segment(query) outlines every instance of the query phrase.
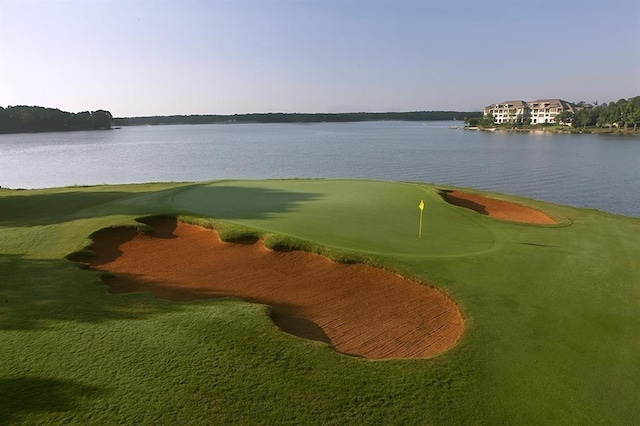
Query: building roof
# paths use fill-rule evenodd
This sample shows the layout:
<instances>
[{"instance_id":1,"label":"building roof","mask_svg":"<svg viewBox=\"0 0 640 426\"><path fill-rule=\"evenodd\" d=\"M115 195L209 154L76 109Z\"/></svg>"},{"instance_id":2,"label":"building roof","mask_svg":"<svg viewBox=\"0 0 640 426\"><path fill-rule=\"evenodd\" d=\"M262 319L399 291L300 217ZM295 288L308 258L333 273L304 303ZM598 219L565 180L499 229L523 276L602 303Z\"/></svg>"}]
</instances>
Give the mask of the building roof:
<instances>
[{"instance_id":1,"label":"building roof","mask_svg":"<svg viewBox=\"0 0 640 426\"><path fill-rule=\"evenodd\" d=\"M504 107L505 105L509 107L522 108L524 107L526 103L522 100L508 100L510 101L505 101L495 104L490 105L484 108L490 109L496 107L500 107L500 106Z\"/></svg>"},{"instance_id":2,"label":"building roof","mask_svg":"<svg viewBox=\"0 0 640 426\"><path fill-rule=\"evenodd\" d=\"M505 101L487 106L483 109L491 109L503 107L520 109L529 108L536 104L547 104L547 107L552 108L560 108L574 112L579 109L576 105L561 99L556 98L554 99L540 99L532 101L514 100Z\"/></svg>"},{"instance_id":3,"label":"building roof","mask_svg":"<svg viewBox=\"0 0 640 426\"><path fill-rule=\"evenodd\" d=\"M575 105L571 103L561 99L541 99L528 102L530 104L548 104L549 107L561 107L570 111L575 111L576 107Z\"/></svg>"}]
</instances>

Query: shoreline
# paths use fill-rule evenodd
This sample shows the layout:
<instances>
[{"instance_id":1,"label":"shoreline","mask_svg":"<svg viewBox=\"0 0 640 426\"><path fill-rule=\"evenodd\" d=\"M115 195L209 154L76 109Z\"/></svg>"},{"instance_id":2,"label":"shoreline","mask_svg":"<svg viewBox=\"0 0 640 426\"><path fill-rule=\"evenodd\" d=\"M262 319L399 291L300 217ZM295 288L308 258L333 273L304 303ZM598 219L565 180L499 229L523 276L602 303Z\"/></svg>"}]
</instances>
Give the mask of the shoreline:
<instances>
[{"instance_id":1,"label":"shoreline","mask_svg":"<svg viewBox=\"0 0 640 426\"><path fill-rule=\"evenodd\" d=\"M553 126L549 127L531 128L517 128L495 127L464 126L464 130L481 131L492 132L496 131L505 132L528 133L542 133L565 134L597 134L623 136L633 136L640 135L640 128L634 131L633 129L623 130L616 128L607 128L589 127L581 129L576 129L567 127L559 128Z\"/></svg>"}]
</instances>

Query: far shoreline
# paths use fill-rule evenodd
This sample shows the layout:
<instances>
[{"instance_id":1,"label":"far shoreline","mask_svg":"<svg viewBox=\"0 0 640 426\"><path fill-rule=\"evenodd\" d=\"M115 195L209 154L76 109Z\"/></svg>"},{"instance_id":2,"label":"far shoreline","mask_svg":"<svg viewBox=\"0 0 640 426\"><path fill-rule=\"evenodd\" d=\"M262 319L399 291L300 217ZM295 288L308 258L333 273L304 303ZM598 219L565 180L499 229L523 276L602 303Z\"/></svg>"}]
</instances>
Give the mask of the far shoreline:
<instances>
[{"instance_id":1,"label":"far shoreline","mask_svg":"<svg viewBox=\"0 0 640 426\"><path fill-rule=\"evenodd\" d=\"M223 115L179 115L135 117L116 117L111 120L113 126L158 125L199 124L238 124L261 123L271 123L288 124L358 122L397 121L417 122L426 121L462 121L469 118L480 117L483 112L447 111L410 111L406 112L359 112L337 113L258 113Z\"/></svg>"}]
</instances>

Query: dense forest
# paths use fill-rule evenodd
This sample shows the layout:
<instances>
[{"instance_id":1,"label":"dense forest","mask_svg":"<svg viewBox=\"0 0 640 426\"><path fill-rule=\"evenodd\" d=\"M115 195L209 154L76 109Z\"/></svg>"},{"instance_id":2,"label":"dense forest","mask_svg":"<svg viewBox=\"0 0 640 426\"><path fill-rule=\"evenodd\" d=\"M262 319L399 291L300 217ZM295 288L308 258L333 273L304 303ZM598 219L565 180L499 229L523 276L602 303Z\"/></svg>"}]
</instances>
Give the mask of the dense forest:
<instances>
[{"instance_id":1,"label":"dense forest","mask_svg":"<svg viewBox=\"0 0 640 426\"><path fill-rule=\"evenodd\" d=\"M113 125L155 125L178 124L204 124L227 123L304 123L337 122L378 121L390 120L405 121L461 120L465 117L479 117L483 114L479 112L431 111L416 111L416 112L352 113L261 113L226 115L182 115L117 118L113 119Z\"/></svg>"},{"instance_id":2,"label":"dense forest","mask_svg":"<svg viewBox=\"0 0 640 426\"><path fill-rule=\"evenodd\" d=\"M91 112L87 111L78 113L65 112L58 109L40 107L36 106L10 106L6 108L0 107L0 133L12 133L35 132L88 130L107 129L111 129L112 116L109 111L99 110Z\"/></svg>"}]
</instances>

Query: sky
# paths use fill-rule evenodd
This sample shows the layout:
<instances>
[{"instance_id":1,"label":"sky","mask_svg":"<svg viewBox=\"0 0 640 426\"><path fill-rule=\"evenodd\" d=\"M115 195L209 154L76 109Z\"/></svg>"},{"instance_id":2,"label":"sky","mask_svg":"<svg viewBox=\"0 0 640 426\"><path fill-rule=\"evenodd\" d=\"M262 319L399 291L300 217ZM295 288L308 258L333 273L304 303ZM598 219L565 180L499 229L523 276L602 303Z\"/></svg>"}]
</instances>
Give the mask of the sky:
<instances>
[{"instance_id":1,"label":"sky","mask_svg":"<svg viewBox=\"0 0 640 426\"><path fill-rule=\"evenodd\" d=\"M237 114L257 112L363 112L437 110L480 111L484 105L514 99L531 100L549 98L602 103L640 95L640 0L436 0L207 0L0 0L0 106L37 105L74 112L107 109L116 117L185 114Z\"/></svg>"}]
</instances>

